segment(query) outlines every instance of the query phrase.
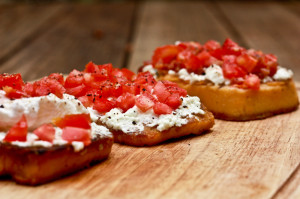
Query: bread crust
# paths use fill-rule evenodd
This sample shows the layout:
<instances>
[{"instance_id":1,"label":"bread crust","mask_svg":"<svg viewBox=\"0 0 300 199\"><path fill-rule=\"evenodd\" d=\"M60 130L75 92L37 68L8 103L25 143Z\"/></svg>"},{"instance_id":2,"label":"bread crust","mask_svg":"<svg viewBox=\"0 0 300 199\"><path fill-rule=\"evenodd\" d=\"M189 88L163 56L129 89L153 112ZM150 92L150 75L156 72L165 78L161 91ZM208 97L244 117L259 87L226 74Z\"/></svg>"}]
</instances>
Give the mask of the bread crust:
<instances>
[{"instance_id":1,"label":"bread crust","mask_svg":"<svg viewBox=\"0 0 300 199\"><path fill-rule=\"evenodd\" d=\"M11 176L17 183L29 185L39 185L59 178L75 172L89 166L93 163L101 161L108 157L113 143L113 137L102 137L99 135L93 139L91 144L87 146L81 151L75 152L72 145L51 146L50 148L33 146L27 147L21 147L7 143L0 143L0 176Z\"/></svg>"},{"instance_id":2,"label":"bread crust","mask_svg":"<svg viewBox=\"0 0 300 199\"><path fill-rule=\"evenodd\" d=\"M159 77L160 80L167 80L175 82L181 87L187 90L188 94L192 96L198 96L203 104L214 114L215 118L234 121L243 121L261 119L274 115L289 112L297 109L299 104L296 88L293 80L279 81L275 81L261 84L259 90L243 89L232 86L219 86L202 82L197 82L190 84L186 81L181 80L177 76L166 74Z\"/></svg>"},{"instance_id":3,"label":"bread crust","mask_svg":"<svg viewBox=\"0 0 300 199\"><path fill-rule=\"evenodd\" d=\"M184 136L193 134L198 135L211 128L214 124L214 117L212 113L207 111L207 110L202 104L201 107L206 113L203 115L199 114L192 118L188 118L188 123L180 127L172 127L168 129L163 131L159 131L154 127L150 127L144 126L144 132L125 133L121 131L117 131L112 129L110 129L114 136L114 141L118 143L135 146L152 146L173 138L178 138Z\"/></svg>"}]
</instances>

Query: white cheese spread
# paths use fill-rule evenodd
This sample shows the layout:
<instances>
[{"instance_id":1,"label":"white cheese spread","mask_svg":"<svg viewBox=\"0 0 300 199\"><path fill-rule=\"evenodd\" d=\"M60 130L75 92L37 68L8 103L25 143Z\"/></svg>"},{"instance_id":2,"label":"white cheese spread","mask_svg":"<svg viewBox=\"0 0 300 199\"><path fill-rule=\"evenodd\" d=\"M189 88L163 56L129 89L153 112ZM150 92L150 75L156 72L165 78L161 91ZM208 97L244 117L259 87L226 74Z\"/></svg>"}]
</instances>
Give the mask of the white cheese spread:
<instances>
[{"instance_id":1,"label":"white cheese spread","mask_svg":"<svg viewBox=\"0 0 300 199\"><path fill-rule=\"evenodd\" d=\"M147 112L143 112L139 110L137 106L135 106L128 110L124 114L119 108L115 108L103 115L98 114L99 119L110 128L123 131L125 133L138 133L143 131L145 126L152 127L156 127L157 130L162 131L166 130L174 126L180 127L188 122L188 118L194 117L194 115L199 114L204 114L205 112L201 109L201 105L199 97L192 97L188 96L183 98L182 97L182 102L181 106L170 114L160 115L159 116L154 114L153 109L148 110Z\"/></svg>"},{"instance_id":2,"label":"white cheese spread","mask_svg":"<svg viewBox=\"0 0 300 199\"><path fill-rule=\"evenodd\" d=\"M279 80L284 80L291 79L293 75L293 72L290 70L279 66L276 73L274 74L273 79L277 80L281 81Z\"/></svg>"},{"instance_id":3,"label":"white cheese spread","mask_svg":"<svg viewBox=\"0 0 300 199\"><path fill-rule=\"evenodd\" d=\"M7 130L11 128L16 122L20 120L21 116L24 114L27 120L29 130L33 130L45 123L51 123L52 119L58 117L62 117L68 114L75 114L88 113L87 109L82 105L80 101L75 99L73 96L66 94L63 95L63 100L52 94L46 96L25 98L11 100L5 97L5 93L3 90L0 94L0 105L2 105L0 109L0 130Z\"/></svg>"}]
</instances>

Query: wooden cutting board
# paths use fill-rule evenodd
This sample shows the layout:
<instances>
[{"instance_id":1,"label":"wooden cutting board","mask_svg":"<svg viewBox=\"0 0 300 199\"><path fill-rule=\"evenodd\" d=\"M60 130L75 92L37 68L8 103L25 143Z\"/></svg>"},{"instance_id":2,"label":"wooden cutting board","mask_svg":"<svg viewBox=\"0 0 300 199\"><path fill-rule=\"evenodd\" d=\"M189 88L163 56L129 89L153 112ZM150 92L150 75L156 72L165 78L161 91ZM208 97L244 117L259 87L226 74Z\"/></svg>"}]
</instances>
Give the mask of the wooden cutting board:
<instances>
[{"instance_id":1,"label":"wooden cutting board","mask_svg":"<svg viewBox=\"0 0 300 199\"><path fill-rule=\"evenodd\" d=\"M200 136L191 136L171 141L157 146L140 148L114 144L111 155L106 161L68 177L41 186L33 187L18 185L8 179L0 179L0 198L56 198L272 198L286 198L287 195L298 199L300 195L300 173L299 169L300 155L300 109L294 112L276 116L262 120L246 122L230 122L217 120L212 130ZM300 84L297 85L298 95L300 92Z\"/></svg>"}]
</instances>

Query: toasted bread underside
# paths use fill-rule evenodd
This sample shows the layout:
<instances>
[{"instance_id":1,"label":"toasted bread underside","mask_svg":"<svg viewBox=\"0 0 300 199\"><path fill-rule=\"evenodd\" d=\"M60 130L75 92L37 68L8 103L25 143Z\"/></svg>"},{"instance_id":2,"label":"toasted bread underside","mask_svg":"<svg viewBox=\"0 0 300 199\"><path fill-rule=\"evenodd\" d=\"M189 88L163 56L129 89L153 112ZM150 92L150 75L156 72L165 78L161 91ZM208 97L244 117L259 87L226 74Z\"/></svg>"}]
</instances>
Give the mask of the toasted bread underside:
<instances>
[{"instance_id":1,"label":"toasted bread underside","mask_svg":"<svg viewBox=\"0 0 300 199\"><path fill-rule=\"evenodd\" d=\"M75 172L86 167L90 166L90 164L98 162L108 157L113 143L113 138L109 137L103 138L99 136L93 139L91 144L87 146L79 152L75 152L72 145L68 145L54 146L49 148L33 146L29 147L21 147L7 143L0 143L0 176L11 176L17 183L31 185L36 185L45 183Z\"/></svg>"},{"instance_id":2,"label":"toasted bread underside","mask_svg":"<svg viewBox=\"0 0 300 199\"><path fill-rule=\"evenodd\" d=\"M261 84L260 88L259 90L243 89L230 86L219 86L200 83L189 84L188 82L180 80L178 77L169 75L160 76L160 80L167 80L175 82L181 87L187 90L188 94L192 96L198 96L203 104L214 114L215 118L226 120L239 121L245 121L265 118L274 115L289 112L297 109L299 102L295 85L293 80L277 81Z\"/></svg>"},{"instance_id":3,"label":"toasted bread underside","mask_svg":"<svg viewBox=\"0 0 300 199\"><path fill-rule=\"evenodd\" d=\"M210 129L214 124L214 117L212 113L207 111L207 110L202 104L202 108L206 113L202 115L200 114L188 119L188 123L184 125L179 127L175 126L163 131L159 131L154 127L149 127L145 126L143 132L125 133L121 131L115 131L117 130L110 129L114 136L114 141L118 143L135 146L151 146L173 138L178 138L184 136L193 134L198 135L205 131Z\"/></svg>"}]
</instances>

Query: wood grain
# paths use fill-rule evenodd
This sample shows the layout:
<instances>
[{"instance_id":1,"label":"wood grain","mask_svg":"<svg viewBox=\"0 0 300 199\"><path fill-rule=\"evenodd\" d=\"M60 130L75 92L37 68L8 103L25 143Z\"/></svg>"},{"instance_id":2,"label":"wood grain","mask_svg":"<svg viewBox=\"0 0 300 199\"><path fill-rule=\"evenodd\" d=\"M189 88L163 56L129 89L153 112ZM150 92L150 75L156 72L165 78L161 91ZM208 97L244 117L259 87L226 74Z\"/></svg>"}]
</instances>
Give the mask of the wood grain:
<instances>
[{"instance_id":1,"label":"wood grain","mask_svg":"<svg viewBox=\"0 0 300 199\"><path fill-rule=\"evenodd\" d=\"M24 198L64 198L133 198L258 198L269 198L275 194L278 188L288 180L299 163L300 155L300 109L294 112L277 116L262 120L247 122L229 122L217 120L211 132L198 136L192 136L171 141L158 146L139 148L115 144L109 159L89 169L45 185L34 187L29 187L17 185L8 180L0 180L0 198L15 198L20 195ZM283 189L282 196L298 196L299 190L298 186L299 178L298 170L292 179L289 190ZM297 92L300 96L300 86Z\"/></svg>"},{"instance_id":2,"label":"wood grain","mask_svg":"<svg viewBox=\"0 0 300 199\"><path fill-rule=\"evenodd\" d=\"M300 51L300 22L300 16L290 11L283 6L272 2L257 3L253 2L223 2L219 1L217 5L219 6L220 12L224 12L225 16L228 18L251 48L260 49L267 53L272 53L278 56L279 63L285 67L290 68L294 71L296 80L300 80L300 57L298 52Z\"/></svg>"},{"instance_id":3,"label":"wood grain","mask_svg":"<svg viewBox=\"0 0 300 199\"><path fill-rule=\"evenodd\" d=\"M0 8L0 65L10 57L23 48L29 43L37 37L41 35L45 30L45 24L48 24L61 10L61 6L57 5L40 6L36 5L12 5L1 5Z\"/></svg>"},{"instance_id":4,"label":"wood grain","mask_svg":"<svg viewBox=\"0 0 300 199\"><path fill-rule=\"evenodd\" d=\"M73 68L82 69L88 61L92 60L96 63L101 64L108 62L113 63L116 67L122 65L127 40L129 32L132 13L134 7L134 3L122 4L79 5L64 5L65 13L62 14L56 22L48 26L48 31L34 41L23 50L16 55L1 66L0 72L16 73L17 72L22 74L25 80L32 80L41 76L54 72L69 73Z\"/></svg>"},{"instance_id":5,"label":"wood grain","mask_svg":"<svg viewBox=\"0 0 300 199\"><path fill-rule=\"evenodd\" d=\"M231 31L226 28L215 14L214 9L210 4L192 1L194 2L144 2L139 9L135 32L133 40L133 52L132 52L129 64L129 68L136 71L138 67L142 65L144 61L151 59L152 54L156 47L163 45L174 43L176 41L195 41L204 42L210 39L222 41L227 37L230 37L239 40ZM183 14L183 11L188 11L188 13Z\"/></svg>"}]
</instances>

